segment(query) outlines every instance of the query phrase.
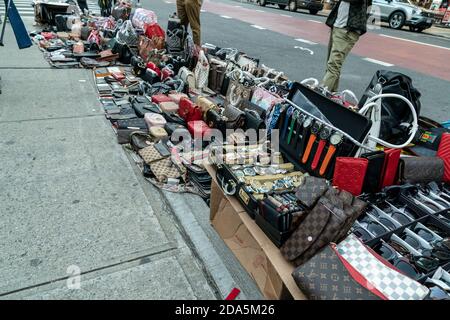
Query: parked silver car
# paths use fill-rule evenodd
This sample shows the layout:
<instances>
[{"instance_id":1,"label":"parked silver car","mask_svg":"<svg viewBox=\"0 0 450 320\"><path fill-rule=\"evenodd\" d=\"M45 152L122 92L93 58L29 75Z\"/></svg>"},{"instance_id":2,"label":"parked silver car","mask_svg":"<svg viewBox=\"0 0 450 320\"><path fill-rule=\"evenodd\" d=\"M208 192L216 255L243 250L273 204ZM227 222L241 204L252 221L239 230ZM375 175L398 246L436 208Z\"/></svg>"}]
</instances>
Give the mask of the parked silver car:
<instances>
[{"instance_id":1,"label":"parked silver car","mask_svg":"<svg viewBox=\"0 0 450 320\"><path fill-rule=\"evenodd\" d=\"M372 14L380 14L381 21L388 22L390 27L396 29L400 29L404 26L409 26L410 30L420 32L431 27L434 22L433 15L432 13L417 6L408 0L373 0L372 7Z\"/></svg>"}]
</instances>

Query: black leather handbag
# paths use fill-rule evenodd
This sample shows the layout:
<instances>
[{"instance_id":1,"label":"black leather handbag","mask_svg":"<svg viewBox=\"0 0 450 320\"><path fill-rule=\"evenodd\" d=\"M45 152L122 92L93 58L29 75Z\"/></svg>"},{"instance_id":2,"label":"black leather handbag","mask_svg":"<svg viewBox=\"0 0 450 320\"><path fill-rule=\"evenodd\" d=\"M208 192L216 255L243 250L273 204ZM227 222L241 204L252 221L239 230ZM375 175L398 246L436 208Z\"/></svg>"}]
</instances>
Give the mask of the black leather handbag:
<instances>
[{"instance_id":1,"label":"black leather handbag","mask_svg":"<svg viewBox=\"0 0 450 320\"><path fill-rule=\"evenodd\" d=\"M412 114L407 104L402 100L395 98L383 98L381 107L382 109L382 120L380 137L378 138L395 143L403 143L408 135L408 128L402 126L402 123L412 123ZM371 91L377 84L381 84L383 94L388 93L398 94L405 97L414 105L417 115L420 116L421 104L420 100L421 94L412 84L411 78L401 73L384 70L378 70L371 81L359 103L359 107L362 107L369 97Z\"/></svg>"}]
</instances>

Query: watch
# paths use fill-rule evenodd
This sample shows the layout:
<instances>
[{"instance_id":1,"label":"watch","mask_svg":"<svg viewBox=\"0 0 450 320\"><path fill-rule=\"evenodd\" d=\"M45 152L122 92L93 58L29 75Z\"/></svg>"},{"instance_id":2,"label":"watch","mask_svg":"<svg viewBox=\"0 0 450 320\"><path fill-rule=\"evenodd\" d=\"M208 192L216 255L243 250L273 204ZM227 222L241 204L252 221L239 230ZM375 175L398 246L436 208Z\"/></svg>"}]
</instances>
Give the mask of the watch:
<instances>
[{"instance_id":1,"label":"watch","mask_svg":"<svg viewBox=\"0 0 450 320\"><path fill-rule=\"evenodd\" d=\"M289 129L289 131L287 139L287 144L289 145L291 141L292 136L294 129L295 123L296 123L298 118L300 114L298 110L295 110L292 117Z\"/></svg>"},{"instance_id":2,"label":"watch","mask_svg":"<svg viewBox=\"0 0 450 320\"><path fill-rule=\"evenodd\" d=\"M305 164L307 162L311 152L313 146L315 141L320 130L322 125L318 122L316 121L312 127L311 130L311 134L308 141L305 152L303 155L302 159L302 163Z\"/></svg>"},{"instance_id":3,"label":"watch","mask_svg":"<svg viewBox=\"0 0 450 320\"><path fill-rule=\"evenodd\" d=\"M300 135L300 130L306 118L306 115L302 113L297 119L295 130L294 129L295 134L293 144L294 148L296 148Z\"/></svg>"},{"instance_id":4,"label":"watch","mask_svg":"<svg viewBox=\"0 0 450 320\"><path fill-rule=\"evenodd\" d=\"M314 170L317 168L322 153L327 141L330 138L332 130L328 127L323 127L319 135L320 139L313 161L311 165L311 169Z\"/></svg>"},{"instance_id":5,"label":"watch","mask_svg":"<svg viewBox=\"0 0 450 320\"><path fill-rule=\"evenodd\" d=\"M302 137L300 143L299 153L300 157L302 156L305 148L306 141L308 134L308 132L311 126L313 119L310 117L305 117L305 119L303 123Z\"/></svg>"},{"instance_id":6,"label":"watch","mask_svg":"<svg viewBox=\"0 0 450 320\"><path fill-rule=\"evenodd\" d=\"M339 132L335 132L335 133L331 135L330 140L329 138L330 143L329 147L324 159L320 168L319 173L322 177L325 174L328 167L331 159L336 151L338 146L342 143L343 139L343 135Z\"/></svg>"},{"instance_id":7,"label":"watch","mask_svg":"<svg viewBox=\"0 0 450 320\"><path fill-rule=\"evenodd\" d=\"M294 111L294 107L289 107L286 112L286 114L284 120L282 135L283 138L286 137L288 125L289 124L289 120L291 116Z\"/></svg>"}]
</instances>

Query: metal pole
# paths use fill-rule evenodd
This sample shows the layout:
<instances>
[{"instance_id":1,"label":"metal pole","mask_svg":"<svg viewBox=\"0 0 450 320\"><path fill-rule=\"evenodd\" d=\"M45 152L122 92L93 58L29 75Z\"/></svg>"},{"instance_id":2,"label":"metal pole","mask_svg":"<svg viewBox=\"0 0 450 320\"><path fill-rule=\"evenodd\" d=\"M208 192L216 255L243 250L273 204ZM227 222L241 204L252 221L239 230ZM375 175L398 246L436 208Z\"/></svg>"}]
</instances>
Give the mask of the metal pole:
<instances>
[{"instance_id":1,"label":"metal pole","mask_svg":"<svg viewBox=\"0 0 450 320\"><path fill-rule=\"evenodd\" d=\"M2 30L0 38L0 46L4 46L3 41L5 30L6 24L8 17L9 10L11 5L11 0L8 0L5 10L5 15L3 23Z\"/></svg>"}]
</instances>

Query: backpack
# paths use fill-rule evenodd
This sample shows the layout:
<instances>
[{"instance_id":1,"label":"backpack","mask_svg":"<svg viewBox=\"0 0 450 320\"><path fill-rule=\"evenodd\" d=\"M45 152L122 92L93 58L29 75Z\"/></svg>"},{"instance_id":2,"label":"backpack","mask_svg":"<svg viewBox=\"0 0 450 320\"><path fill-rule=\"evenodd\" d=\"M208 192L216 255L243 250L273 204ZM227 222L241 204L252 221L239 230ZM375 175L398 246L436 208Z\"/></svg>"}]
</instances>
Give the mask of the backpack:
<instances>
[{"instance_id":1,"label":"backpack","mask_svg":"<svg viewBox=\"0 0 450 320\"><path fill-rule=\"evenodd\" d=\"M406 139L409 129L413 119L410 109L405 102L397 98L383 98L381 104L381 129L379 138L392 143L403 143ZM421 94L412 84L411 78L401 73L384 70L378 70L375 74L365 92L359 103L360 109L364 105L366 101L370 96L371 90L379 83L382 87L382 93L393 93L406 97L413 105L419 118L421 107L420 99Z\"/></svg>"}]
</instances>

